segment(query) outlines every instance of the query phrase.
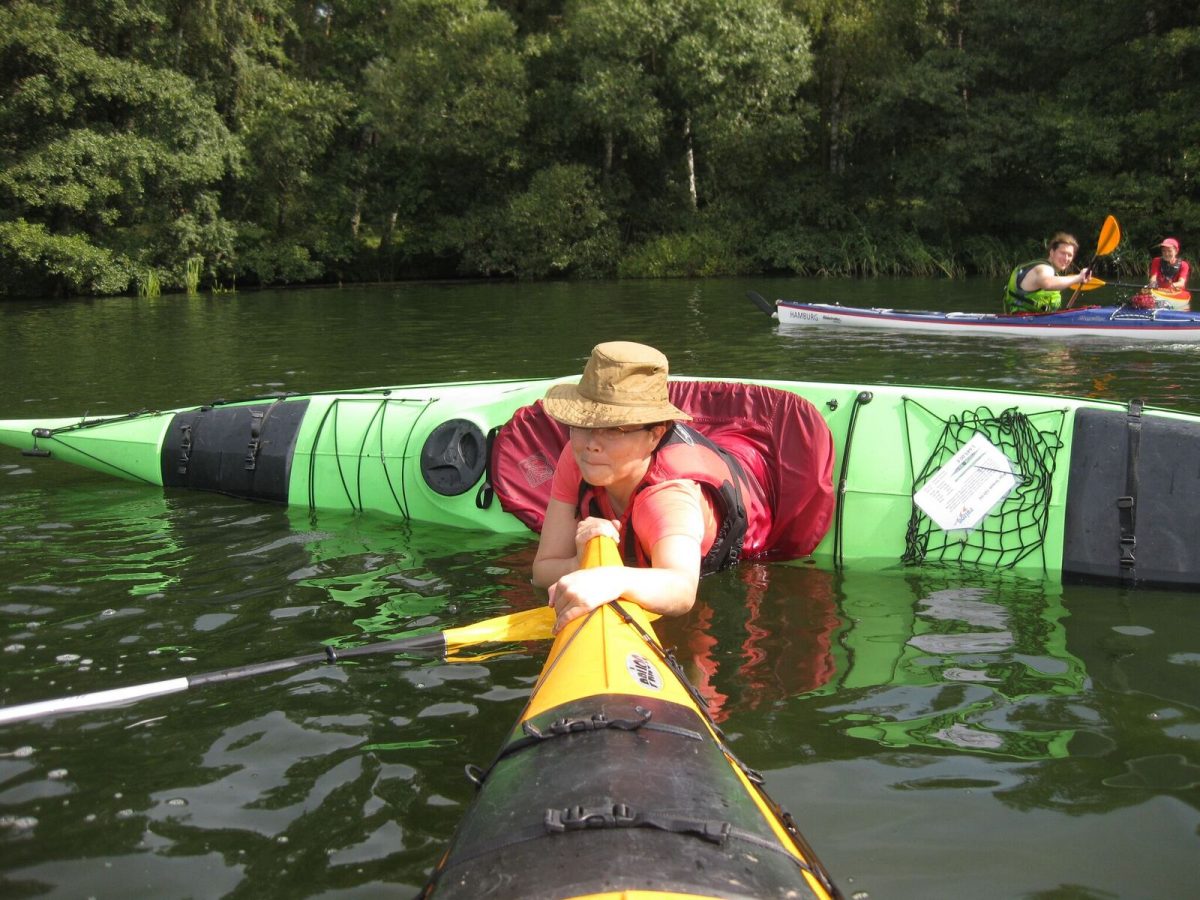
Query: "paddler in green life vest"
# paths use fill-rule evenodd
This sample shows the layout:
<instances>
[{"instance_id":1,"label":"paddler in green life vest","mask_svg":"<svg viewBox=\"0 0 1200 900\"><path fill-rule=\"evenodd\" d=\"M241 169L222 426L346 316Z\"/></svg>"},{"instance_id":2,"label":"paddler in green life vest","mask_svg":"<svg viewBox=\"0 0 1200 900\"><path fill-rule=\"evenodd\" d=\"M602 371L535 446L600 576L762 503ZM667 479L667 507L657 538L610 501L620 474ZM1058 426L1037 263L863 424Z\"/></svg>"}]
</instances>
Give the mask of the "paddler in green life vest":
<instances>
[{"instance_id":1,"label":"paddler in green life vest","mask_svg":"<svg viewBox=\"0 0 1200 900\"><path fill-rule=\"evenodd\" d=\"M1062 275L1075 259L1079 244L1072 235L1058 231L1050 241L1048 259L1028 262L1018 265L1011 273L1004 290L1004 309L1006 313L1023 312L1043 312L1058 309L1062 302L1061 291L1089 281L1092 270L1086 269L1074 275Z\"/></svg>"}]
</instances>

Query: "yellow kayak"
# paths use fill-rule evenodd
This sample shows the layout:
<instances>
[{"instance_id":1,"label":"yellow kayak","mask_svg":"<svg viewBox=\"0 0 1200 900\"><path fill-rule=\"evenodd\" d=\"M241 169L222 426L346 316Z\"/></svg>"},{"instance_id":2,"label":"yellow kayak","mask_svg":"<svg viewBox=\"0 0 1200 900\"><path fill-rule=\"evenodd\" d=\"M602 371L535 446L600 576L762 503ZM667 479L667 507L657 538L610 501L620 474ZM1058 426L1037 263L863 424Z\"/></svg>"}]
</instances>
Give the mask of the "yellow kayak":
<instances>
[{"instance_id":1,"label":"yellow kayak","mask_svg":"<svg viewBox=\"0 0 1200 900\"><path fill-rule=\"evenodd\" d=\"M760 777L735 758L703 708L703 702L655 638L648 614L631 602L617 601L567 625L557 637L524 712L487 771L476 773L480 789L422 896L430 898L589 900L628 898L835 898L841 896L790 818L763 791ZM585 565L622 565L615 543L593 540Z\"/></svg>"}]
</instances>

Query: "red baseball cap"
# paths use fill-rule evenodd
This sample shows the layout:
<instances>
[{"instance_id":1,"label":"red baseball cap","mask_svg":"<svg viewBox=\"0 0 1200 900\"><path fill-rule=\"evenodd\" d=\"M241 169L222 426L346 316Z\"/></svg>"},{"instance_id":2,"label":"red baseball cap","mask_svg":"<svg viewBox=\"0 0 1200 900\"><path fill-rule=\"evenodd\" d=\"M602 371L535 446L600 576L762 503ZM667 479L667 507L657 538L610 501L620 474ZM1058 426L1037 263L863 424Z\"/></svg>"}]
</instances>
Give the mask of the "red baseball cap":
<instances>
[{"instance_id":1,"label":"red baseball cap","mask_svg":"<svg viewBox=\"0 0 1200 900\"><path fill-rule=\"evenodd\" d=\"M1180 249L1180 245L1178 240L1172 237L1167 237L1159 246L1169 247L1173 248L1177 253Z\"/></svg>"}]
</instances>

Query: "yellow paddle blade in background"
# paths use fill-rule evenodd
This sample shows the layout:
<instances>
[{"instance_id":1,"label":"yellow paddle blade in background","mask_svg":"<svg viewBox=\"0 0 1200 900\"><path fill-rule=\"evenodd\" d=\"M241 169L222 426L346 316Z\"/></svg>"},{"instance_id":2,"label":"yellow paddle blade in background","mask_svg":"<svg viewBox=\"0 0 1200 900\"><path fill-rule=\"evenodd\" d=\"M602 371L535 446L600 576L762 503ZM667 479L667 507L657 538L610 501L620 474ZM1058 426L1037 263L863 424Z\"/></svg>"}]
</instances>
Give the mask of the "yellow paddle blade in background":
<instances>
[{"instance_id":1,"label":"yellow paddle blade in background","mask_svg":"<svg viewBox=\"0 0 1200 900\"><path fill-rule=\"evenodd\" d=\"M1109 214L1105 219L1100 234L1096 251L1091 260L1085 268L1093 269L1097 258L1111 254L1116 248L1120 240L1121 234L1119 224L1113 215ZM1081 290L1089 289L1082 285L1077 284L1064 308L1069 308L1073 305Z\"/></svg>"},{"instance_id":2,"label":"yellow paddle blade in background","mask_svg":"<svg viewBox=\"0 0 1200 900\"><path fill-rule=\"evenodd\" d=\"M1102 227L1095 256L1105 256L1111 254L1116 248L1120 241L1121 234L1119 224L1111 214L1106 217Z\"/></svg>"}]
</instances>

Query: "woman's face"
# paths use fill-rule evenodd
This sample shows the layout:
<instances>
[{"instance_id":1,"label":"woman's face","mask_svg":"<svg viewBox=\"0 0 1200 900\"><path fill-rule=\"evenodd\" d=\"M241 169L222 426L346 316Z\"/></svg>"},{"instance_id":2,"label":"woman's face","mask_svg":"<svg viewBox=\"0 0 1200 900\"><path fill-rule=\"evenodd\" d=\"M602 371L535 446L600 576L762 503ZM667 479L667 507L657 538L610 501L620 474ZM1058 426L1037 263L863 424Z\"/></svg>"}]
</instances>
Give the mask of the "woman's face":
<instances>
[{"instance_id":1,"label":"woman's face","mask_svg":"<svg viewBox=\"0 0 1200 900\"><path fill-rule=\"evenodd\" d=\"M645 474L650 456L665 432L665 425L656 425L593 429L570 427L570 436L572 451L585 481L594 486L610 487L627 483L631 489Z\"/></svg>"},{"instance_id":2,"label":"woman's face","mask_svg":"<svg viewBox=\"0 0 1200 900\"><path fill-rule=\"evenodd\" d=\"M1161 247L1161 255L1163 260L1168 263L1172 263L1175 261L1177 254L1177 250L1173 247L1169 245L1165 245Z\"/></svg>"}]
</instances>

